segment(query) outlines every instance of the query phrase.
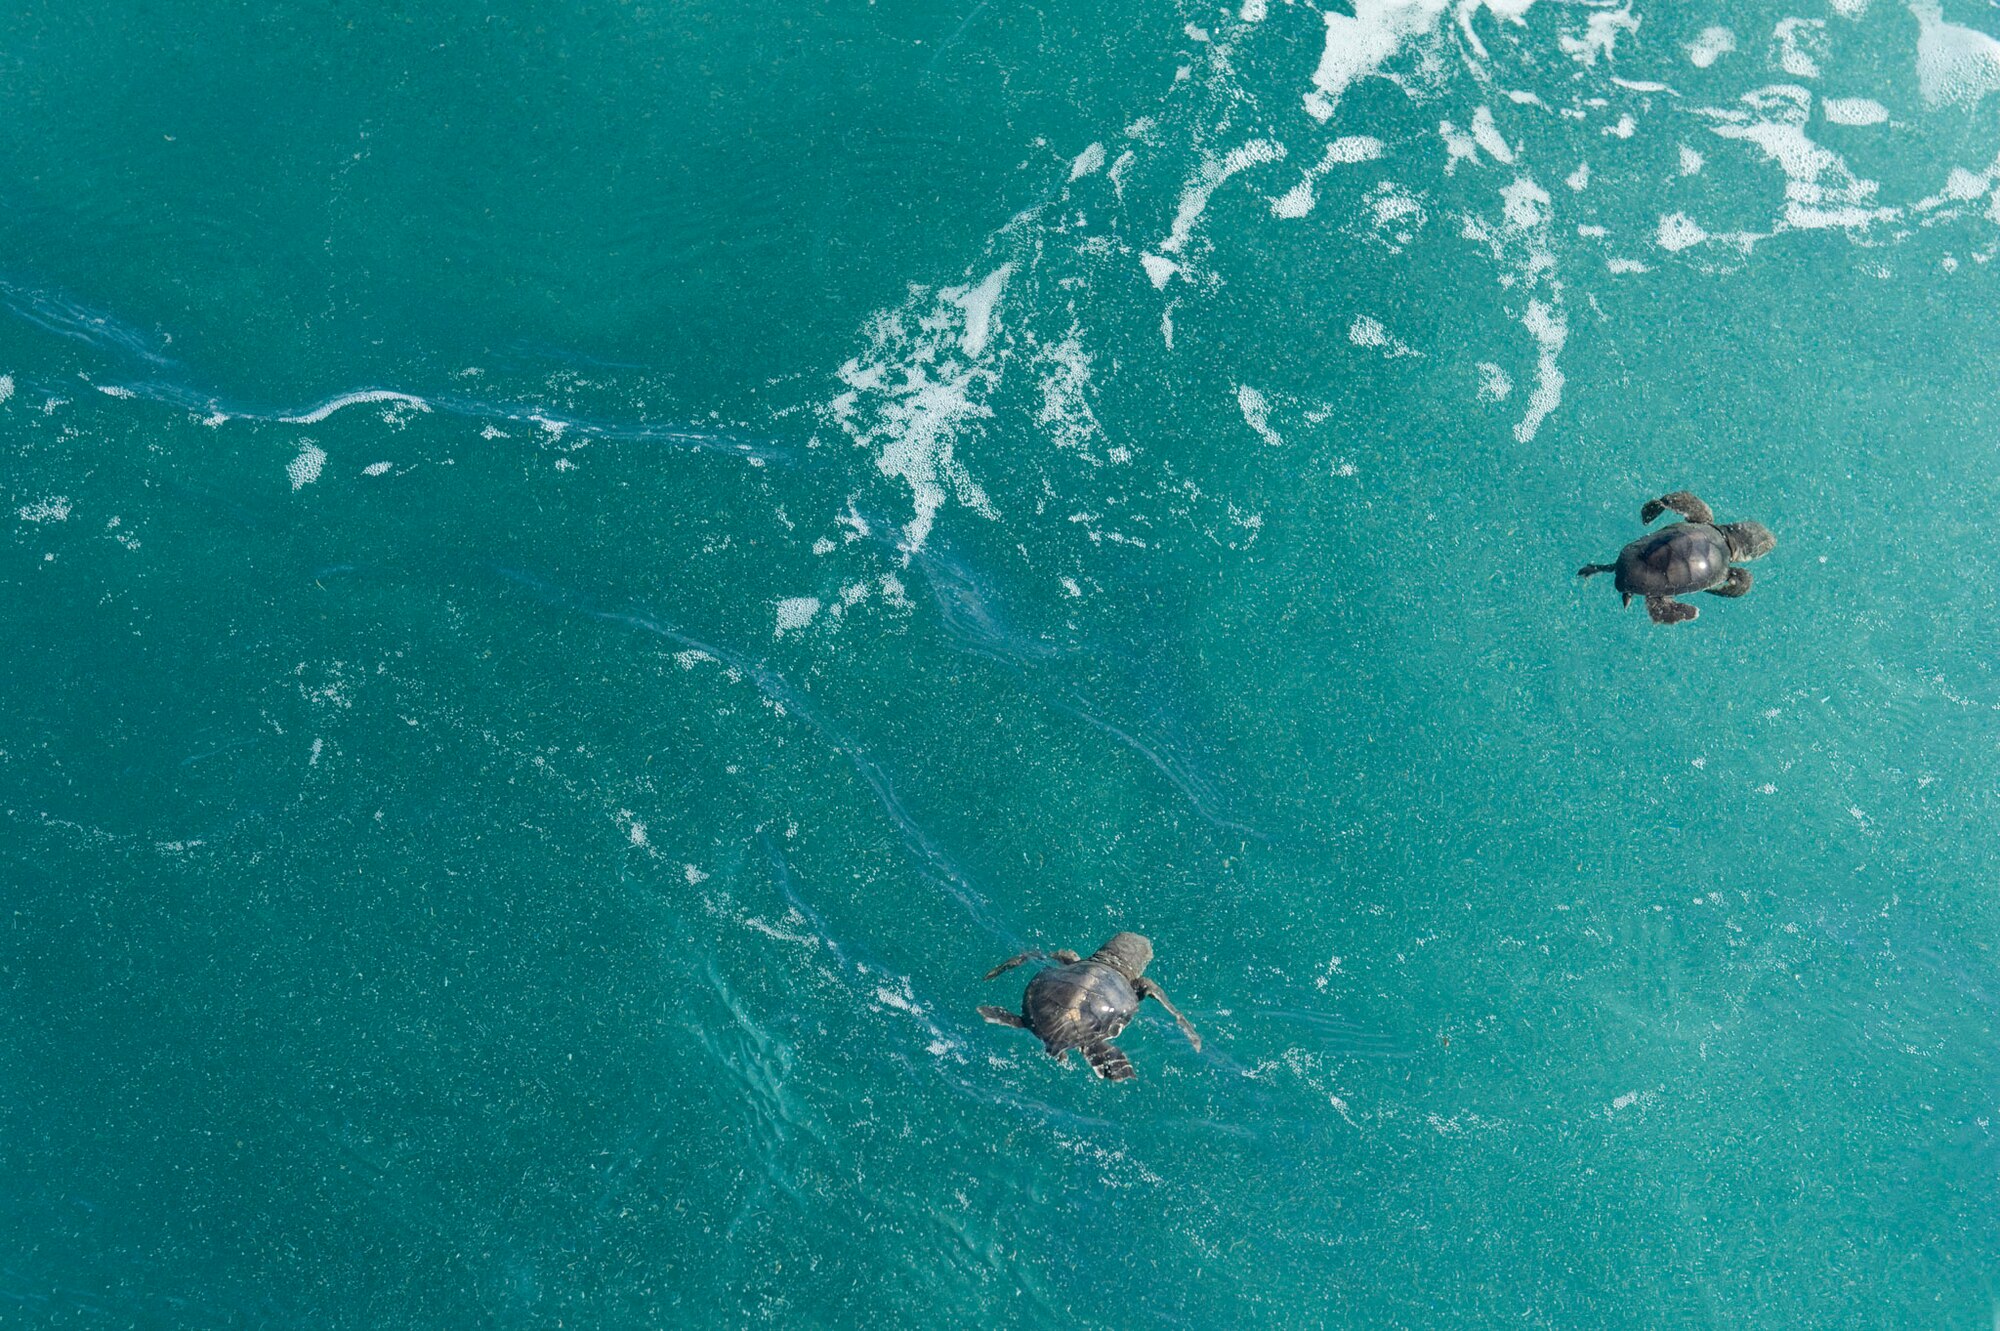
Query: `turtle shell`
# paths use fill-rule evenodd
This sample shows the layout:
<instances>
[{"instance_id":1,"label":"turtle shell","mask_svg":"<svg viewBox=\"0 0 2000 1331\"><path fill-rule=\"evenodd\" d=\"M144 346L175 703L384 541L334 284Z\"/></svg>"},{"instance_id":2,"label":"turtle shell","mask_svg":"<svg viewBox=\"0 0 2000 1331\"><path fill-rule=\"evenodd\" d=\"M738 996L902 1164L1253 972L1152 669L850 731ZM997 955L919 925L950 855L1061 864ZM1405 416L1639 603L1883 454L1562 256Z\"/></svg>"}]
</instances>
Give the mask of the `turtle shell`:
<instances>
[{"instance_id":1,"label":"turtle shell","mask_svg":"<svg viewBox=\"0 0 2000 1331\"><path fill-rule=\"evenodd\" d=\"M1051 1054L1096 1041L1116 1038L1136 1013L1140 999L1125 976L1112 967L1092 959L1039 971L1027 988L1023 1003L1023 1017Z\"/></svg>"},{"instance_id":2,"label":"turtle shell","mask_svg":"<svg viewBox=\"0 0 2000 1331\"><path fill-rule=\"evenodd\" d=\"M1713 525L1677 523L1650 533L1624 547L1616 564L1615 587L1628 597L1669 596L1700 592L1719 585L1728 578L1731 553L1724 535Z\"/></svg>"}]
</instances>

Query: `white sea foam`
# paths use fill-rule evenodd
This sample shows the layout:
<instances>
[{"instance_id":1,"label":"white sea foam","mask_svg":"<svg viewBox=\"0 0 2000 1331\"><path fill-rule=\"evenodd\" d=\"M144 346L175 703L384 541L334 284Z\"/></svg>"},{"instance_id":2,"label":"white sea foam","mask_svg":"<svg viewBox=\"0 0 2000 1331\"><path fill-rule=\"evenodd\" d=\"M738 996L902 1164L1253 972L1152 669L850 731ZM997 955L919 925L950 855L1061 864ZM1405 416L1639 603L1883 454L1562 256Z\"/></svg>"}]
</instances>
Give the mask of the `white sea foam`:
<instances>
[{"instance_id":1,"label":"white sea foam","mask_svg":"<svg viewBox=\"0 0 2000 1331\"><path fill-rule=\"evenodd\" d=\"M1955 167L1950 170L1943 192L1947 198L1962 201L1977 199L1991 187L1991 173L1977 173Z\"/></svg>"},{"instance_id":2,"label":"white sea foam","mask_svg":"<svg viewBox=\"0 0 2000 1331\"><path fill-rule=\"evenodd\" d=\"M1316 201L1315 182L1335 166L1379 159L1384 156L1385 148L1381 140L1366 136L1343 136L1328 145L1319 162L1306 170L1297 184L1285 194L1271 200L1273 215L1282 218L1295 218L1304 216L1311 211Z\"/></svg>"},{"instance_id":3,"label":"white sea foam","mask_svg":"<svg viewBox=\"0 0 2000 1331\"><path fill-rule=\"evenodd\" d=\"M1180 265L1169 259L1148 253L1141 253L1140 258L1142 266L1155 289L1163 289L1167 282L1177 273L1181 271Z\"/></svg>"},{"instance_id":4,"label":"white sea foam","mask_svg":"<svg viewBox=\"0 0 2000 1331\"><path fill-rule=\"evenodd\" d=\"M1008 263L975 284L928 293L917 287L902 308L878 312L868 323L869 350L843 364L836 374L847 389L826 404L825 413L858 445L872 450L880 473L901 480L910 488L914 511L902 534L906 551L921 549L948 494L990 519L998 515L956 454L959 436L993 413L983 400L999 381L1002 355L994 350L995 310L1012 266Z\"/></svg>"},{"instance_id":5,"label":"white sea foam","mask_svg":"<svg viewBox=\"0 0 2000 1331\"><path fill-rule=\"evenodd\" d=\"M1322 123L1332 118L1342 95L1357 81L1375 73L1409 41L1432 34L1449 5L1448 0L1354 0L1352 15L1324 11L1325 42L1312 87L1302 98L1306 111ZM1456 0L1455 16L1468 45L1482 62L1488 54L1474 27L1474 19L1482 9L1498 19L1520 26L1536 0Z\"/></svg>"},{"instance_id":6,"label":"white sea foam","mask_svg":"<svg viewBox=\"0 0 2000 1331\"><path fill-rule=\"evenodd\" d=\"M1241 145L1220 158L1205 156L1200 167L1184 187L1170 232L1156 247L1162 254L1179 254L1184 250L1215 189L1235 174L1255 166L1283 160L1285 148L1275 141L1259 139ZM1155 277L1155 286L1163 285L1163 279Z\"/></svg>"},{"instance_id":7,"label":"white sea foam","mask_svg":"<svg viewBox=\"0 0 2000 1331\"><path fill-rule=\"evenodd\" d=\"M924 1009L914 998L912 987L907 979L899 977L900 990L887 984L879 984L874 995L879 1004L896 1009L915 1016L922 1016Z\"/></svg>"},{"instance_id":8,"label":"white sea foam","mask_svg":"<svg viewBox=\"0 0 2000 1331\"><path fill-rule=\"evenodd\" d=\"M1271 211L1274 216L1285 219L1294 219L1303 217L1310 213L1316 201L1316 196L1311 177L1307 176L1285 194L1271 200Z\"/></svg>"},{"instance_id":9,"label":"white sea foam","mask_svg":"<svg viewBox=\"0 0 2000 1331\"><path fill-rule=\"evenodd\" d=\"M1088 454L1089 446L1101 438L1101 430L1089 399L1092 359L1074 327L1062 341L1039 348L1034 362L1041 373L1039 385L1042 401L1036 419L1058 446Z\"/></svg>"},{"instance_id":10,"label":"white sea foam","mask_svg":"<svg viewBox=\"0 0 2000 1331\"><path fill-rule=\"evenodd\" d=\"M1479 362L1476 367L1481 379L1477 394L1479 400L1483 402L1496 402L1504 400L1511 393L1513 386L1511 378L1500 365L1490 362Z\"/></svg>"},{"instance_id":11,"label":"white sea foam","mask_svg":"<svg viewBox=\"0 0 2000 1331\"><path fill-rule=\"evenodd\" d=\"M62 522L68 519L72 510L68 496L50 496L22 506L16 511L20 520L37 523Z\"/></svg>"},{"instance_id":12,"label":"white sea foam","mask_svg":"<svg viewBox=\"0 0 2000 1331\"><path fill-rule=\"evenodd\" d=\"M1806 89L1790 85L1779 85L1747 93L1740 99L1747 111L1708 111L1721 122L1710 127L1717 136L1752 143L1785 174L1786 207L1779 226L1790 229L1857 228L1899 216L1899 209L1876 206L1877 183L1857 177L1839 155L1813 142L1805 133L1812 97Z\"/></svg>"},{"instance_id":13,"label":"white sea foam","mask_svg":"<svg viewBox=\"0 0 2000 1331\"><path fill-rule=\"evenodd\" d=\"M1680 171L1683 176L1697 175L1705 166L1705 158L1700 152L1686 145L1680 145L1679 150Z\"/></svg>"},{"instance_id":14,"label":"white sea foam","mask_svg":"<svg viewBox=\"0 0 2000 1331\"><path fill-rule=\"evenodd\" d=\"M1528 410L1513 432L1518 442L1525 443L1532 441L1546 418L1560 403L1565 377L1559 367L1557 359L1567 339L1567 323L1562 311L1537 299L1531 299L1522 323L1538 345L1537 380L1530 394Z\"/></svg>"},{"instance_id":15,"label":"white sea foam","mask_svg":"<svg viewBox=\"0 0 2000 1331\"><path fill-rule=\"evenodd\" d=\"M363 468L363 474L372 477L378 477L392 469L394 463L387 461L382 461L370 464Z\"/></svg>"},{"instance_id":16,"label":"white sea foam","mask_svg":"<svg viewBox=\"0 0 2000 1331\"><path fill-rule=\"evenodd\" d=\"M1006 283L1013 271L1013 264L1005 264L990 274L978 285L941 290L940 296L959 305L965 314L961 346L967 356L976 359L983 354L991 331L994 311Z\"/></svg>"},{"instance_id":17,"label":"white sea foam","mask_svg":"<svg viewBox=\"0 0 2000 1331\"><path fill-rule=\"evenodd\" d=\"M1446 0L1356 0L1352 16L1330 11L1322 13L1326 31L1322 56L1312 77L1313 89L1305 94L1302 102L1310 115L1323 122L1331 118L1341 97L1354 82L1375 72L1411 38L1434 30L1446 8Z\"/></svg>"},{"instance_id":18,"label":"white sea foam","mask_svg":"<svg viewBox=\"0 0 2000 1331\"><path fill-rule=\"evenodd\" d=\"M1489 12L1498 20L1512 23L1516 26L1526 26L1525 16L1537 0L1458 0L1455 15L1463 36L1478 60L1483 62L1489 58L1487 50L1477 33L1473 20L1481 9Z\"/></svg>"},{"instance_id":19,"label":"white sea foam","mask_svg":"<svg viewBox=\"0 0 2000 1331\"><path fill-rule=\"evenodd\" d=\"M1417 356L1421 354L1388 332L1386 326L1378 320L1363 314L1357 314L1349 327L1349 341L1356 346L1381 349L1390 358Z\"/></svg>"},{"instance_id":20,"label":"white sea foam","mask_svg":"<svg viewBox=\"0 0 2000 1331\"><path fill-rule=\"evenodd\" d=\"M1565 378L1557 364L1569 331L1552 241L1553 199L1531 176L1523 174L1500 191L1504 211L1498 224L1475 214L1466 214L1461 233L1465 238L1486 245L1501 268L1500 285L1528 299L1520 322L1537 343L1537 380L1524 415L1514 428L1517 440L1531 442L1550 413L1559 405ZM1502 395L1493 391L1492 401Z\"/></svg>"},{"instance_id":21,"label":"white sea foam","mask_svg":"<svg viewBox=\"0 0 2000 1331\"><path fill-rule=\"evenodd\" d=\"M1607 270L1613 274L1619 275L1628 274L1641 274L1650 271L1649 266L1640 261L1627 258L1611 258L1606 261Z\"/></svg>"},{"instance_id":22,"label":"white sea foam","mask_svg":"<svg viewBox=\"0 0 2000 1331\"><path fill-rule=\"evenodd\" d=\"M1479 150L1477 140L1469 133L1458 129L1450 119L1439 123L1439 133L1444 142L1447 153L1445 168L1447 174L1453 174L1460 162L1479 163Z\"/></svg>"},{"instance_id":23,"label":"white sea foam","mask_svg":"<svg viewBox=\"0 0 2000 1331\"><path fill-rule=\"evenodd\" d=\"M1427 215L1418 196L1395 181L1382 181L1363 196L1362 202L1371 223L1370 238L1393 253L1399 253L1426 223Z\"/></svg>"},{"instance_id":24,"label":"white sea foam","mask_svg":"<svg viewBox=\"0 0 2000 1331\"><path fill-rule=\"evenodd\" d=\"M1643 1109L1650 1109L1657 1099L1657 1091L1651 1090L1642 1091L1634 1090L1615 1097L1603 1113L1606 1118L1611 1118L1636 1104Z\"/></svg>"},{"instance_id":25,"label":"white sea foam","mask_svg":"<svg viewBox=\"0 0 2000 1331\"><path fill-rule=\"evenodd\" d=\"M1956 217L1965 211L1962 205L1978 200L1993 188L1996 177L2000 177L2000 158L1984 171L1976 172L1959 167L1951 167L1944 185L1937 195L1925 198L1912 205L1912 211L1924 214L1927 224ZM1988 216L1993 220L2000 221L2000 195L1997 196ZM1973 257L1980 262L1988 261L1990 254L1984 259L1976 252Z\"/></svg>"},{"instance_id":26,"label":"white sea foam","mask_svg":"<svg viewBox=\"0 0 2000 1331\"><path fill-rule=\"evenodd\" d=\"M822 608L822 602L818 597L803 596L780 599L776 604L774 637L781 638L788 632L799 630L807 626Z\"/></svg>"},{"instance_id":27,"label":"white sea foam","mask_svg":"<svg viewBox=\"0 0 2000 1331\"><path fill-rule=\"evenodd\" d=\"M1560 47L1575 60L1587 66L1594 66L1600 56L1608 60L1613 58L1618 35L1622 32L1635 34L1640 28L1640 19L1633 15L1629 4L1617 10L1601 9L1589 14L1584 31L1580 36L1564 35L1559 38Z\"/></svg>"},{"instance_id":28,"label":"white sea foam","mask_svg":"<svg viewBox=\"0 0 2000 1331\"><path fill-rule=\"evenodd\" d=\"M1118 201L1123 202L1124 175L1136 160L1136 154L1130 150L1123 150L1111 164L1106 173L1106 178L1113 186Z\"/></svg>"},{"instance_id":29,"label":"white sea foam","mask_svg":"<svg viewBox=\"0 0 2000 1331\"><path fill-rule=\"evenodd\" d=\"M1732 30L1722 26L1711 26L1704 29L1685 48L1690 62L1699 68L1708 68L1724 55L1736 51L1736 40Z\"/></svg>"},{"instance_id":30,"label":"white sea foam","mask_svg":"<svg viewBox=\"0 0 2000 1331\"><path fill-rule=\"evenodd\" d=\"M419 397L395 391L378 389L353 392L332 399L304 414L279 418L281 422L292 424L315 424L325 420L336 412L349 406L378 402L395 402L419 411L427 412L431 410L429 404Z\"/></svg>"},{"instance_id":31,"label":"white sea foam","mask_svg":"<svg viewBox=\"0 0 2000 1331\"><path fill-rule=\"evenodd\" d=\"M1932 0L1911 0L1909 8L1919 21L1917 64L1920 94L1932 108L1950 104L1973 107L2000 86L2000 43L1982 31L1944 21L1941 7Z\"/></svg>"},{"instance_id":32,"label":"white sea foam","mask_svg":"<svg viewBox=\"0 0 2000 1331\"><path fill-rule=\"evenodd\" d=\"M1710 238L1707 232L1684 213L1676 212L1661 217L1656 234L1656 244L1670 252L1679 252L1705 242Z\"/></svg>"},{"instance_id":33,"label":"white sea foam","mask_svg":"<svg viewBox=\"0 0 2000 1331\"><path fill-rule=\"evenodd\" d=\"M327 458L327 453L309 440L301 441L300 451L287 465L287 472L293 491L297 491L319 479Z\"/></svg>"},{"instance_id":34,"label":"white sea foam","mask_svg":"<svg viewBox=\"0 0 2000 1331\"><path fill-rule=\"evenodd\" d=\"M1817 79L1821 73L1820 60L1826 58L1827 48L1824 20L1789 17L1777 23L1773 36L1778 45L1777 64L1782 71L1795 78Z\"/></svg>"},{"instance_id":35,"label":"white sea foam","mask_svg":"<svg viewBox=\"0 0 2000 1331\"><path fill-rule=\"evenodd\" d=\"M1820 107L1823 117L1831 123L1854 126L1874 125L1886 122L1890 116L1887 109L1877 102L1867 98L1827 98L1821 100Z\"/></svg>"},{"instance_id":36,"label":"white sea foam","mask_svg":"<svg viewBox=\"0 0 2000 1331\"><path fill-rule=\"evenodd\" d=\"M1440 122L1439 130L1447 149L1446 173L1450 175L1461 161L1469 161L1476 165L1481 151L1496 162L1510 165L1515 162L1515 153L1500 132L1490 106L1481 105L1475 109L1470 131L1461 131L1449 120Z\"/></svg>"},{"instance_id":37,"label":"white sea foam","mask_svg":"<svg viewBox=\"0 0 2000 1331\"><path fill-rule=\"evenodd\" d=\"M1237 393L1238 406L1246 423L1267 445L1281 446L1284 440L1269 426L1269 404L1263 394L1252 386L1246 384L1238 386Z\"/></svg>"},{"instance_id":38,"label":"white sea foam","mask_svg":"<svg viewBox=\"0 0 2000 1331\"><path fill-rule=\"evenodd\" d=\"M1511 165L1515 160L1515 154L1500 132L1490 107L1482 105L1475 109L1472 120L1472 134L1479 147L1498 162Z\"/></svg>"},{"instance_id":39,"label":"white sea foam","mask_svg":"<svg viewBox=\"0 0 2000 1331\"><path fill-rule=\"evenodd\" d=\"M1103 167L1106 159L1105 151L1101 143L1092 142L1073 160L1069 178L1073 182L1092 174Z\"/></svg>"},{"instance_id":40,"label":"white sea foam","mask_svg":"<svg viewBox=\"0 0 2000 1331\"><path fill-rule=\"evenodd\" d=\"M1518 178L1502 191L1505 218L1509 226L1523 231L1546 225L1552 197L1531 178L1524 176Z\"/></svg>"},{"instance_id":41,"label":"white sea foam","mask_svg":"<svg viewBox=\"0 0 2000 1331\"><path fill-rule=\"evenodd\" d=\"M5 403L13 397L16 389L15 381L11 375L0 375L0 403Z\"/></svg>"}]
</instances>

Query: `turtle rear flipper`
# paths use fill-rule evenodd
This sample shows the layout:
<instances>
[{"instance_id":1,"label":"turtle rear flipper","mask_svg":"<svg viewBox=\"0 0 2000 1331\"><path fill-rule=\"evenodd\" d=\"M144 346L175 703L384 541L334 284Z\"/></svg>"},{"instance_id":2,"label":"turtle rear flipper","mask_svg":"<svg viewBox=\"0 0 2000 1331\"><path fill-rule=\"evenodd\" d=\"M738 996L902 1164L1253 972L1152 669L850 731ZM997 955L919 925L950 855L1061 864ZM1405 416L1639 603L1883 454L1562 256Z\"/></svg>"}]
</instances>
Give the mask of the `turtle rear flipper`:
<instances>
[{"instance_id":1,"label":"turtle rear flipper","mask_svg":"<svg viewBox=\"0 0 2000 1331\"><path fill-rule=\"evenodd\" d=\"M1689 491L1676 491L1647 502L1642 509L1642 522L1649 523L1656 519L1663 511L1671 509L1691 523L1707 525L1714 522L1713 513L1705 503Z\"/></svg>"},{"instance_id":2,"label":"turtle rear flipper","mask_svg":"<svg viewBox=\"0 0 2000 1331\"><path fill-rule=\"evenodd\" d=\"M1650 618L1657 624L1668 625L1695 619L1700 614L1696 607L1678 601L1669 596L1648 596L1645 601Z\"/></svg>"},{"instance_id":3,"label":"turtle rear flipper","mask_svg":"<svg viewBox=\"0 0 2000 1331\"><path fill-rule=\"evenodd\" d=\"M1578 570L1578 577L1583 578L1588 578L1600 573L1609 572L1615 572L1616 564L1589 564Z\"/></svg>"},{"instance_id":4,"label":"turtle rear flipper","mask_svg":"<svg viewBox=\"0 0 2000 1331\"><path fill-rule=\"evenodd\" d=\"M1720 585L1707 589L1708 594L1731 598L1744 596L1750 590L1753 578L1750 571L1739 567L1734 567L1729 570L1728 578Z\"/></svg>"},{"instance_id":5,"label":"turtle rear flipper","mask_svg":"<svg viewBox=\"0 0 2000 1331\"><path fill-rule=\"evenodd\" d=\"M1026 1028L1028 1023L1018 1014L994 1005L981 1005L977 1010L981 1016L991 1023L1018 1028Z\"/></svg>"},{"instance_id":6,"label":"turtle rear flipper","mask_svg":"<svg viewBox=\"0 0 2000 1331\"><path fill-rule=\"evenodd\" d=\"M1136 1077L1136 1072L1126 1055L1115 1046L1105 1041L1097 1040L1080 1046L1080 1051L1095 1073L1102 1079L1116 1081Z\"/></svg>"}]
</instances>

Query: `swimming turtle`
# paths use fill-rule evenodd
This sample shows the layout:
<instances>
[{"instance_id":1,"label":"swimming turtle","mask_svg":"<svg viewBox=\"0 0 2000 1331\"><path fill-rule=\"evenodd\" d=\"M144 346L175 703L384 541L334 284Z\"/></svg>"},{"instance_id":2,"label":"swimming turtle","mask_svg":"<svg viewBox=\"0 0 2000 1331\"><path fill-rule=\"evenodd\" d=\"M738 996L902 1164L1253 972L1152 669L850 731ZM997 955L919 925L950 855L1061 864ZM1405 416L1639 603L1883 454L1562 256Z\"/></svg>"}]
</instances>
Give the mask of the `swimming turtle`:
<instances>
[{"instance_id":1,"label":"swimming turtle","mask_svg":"<svg viewBox=\"0 0 2000 1331\"><path fill-rule=\"evenodd\" d=\"M1055 960L1060 965L1042 970L1029 982L1019 1015L999 1006L983 1005L977 1010L990 1022L1030 1030L1042 1040L1049 1055L1066 1062L1069 1049L1078 1048L1100 1079L1121 1080L1137 1075L1126 1055L1108 1041L1118 1036L1134 1016L1142 999L1152 997L1167 1009L1197 1052L1202 1047L1199 1035L1157 982L1142 975L1154 954L1149 940L1137 933L1118 932L1086 960L1067 948L1048 954L1030 950L995 967L984 977L989 980L1029 960Z\"/></svg>"},{"instance_id":2,"label":"swimming turtle","mask_svg":"<svg viewBox=\"0 0 2000 1331\"><path fill-rule=\"evenodd\" d=\"M1635 595L1644 597L1649 615L1655 623L1670 624L1696 619L1698 608L1675 600L1676 596L1700 592L1734 598L1746 594L1752 585L1752 573L1731 563L1757 559L1776 548L1776 538L1764 525L1749 521L1717 525L1710 507L1689 491L1676 491L1647 502L1641 509L1642 522L1649 523L1670 508L1686 520L1651 532L1625 546L1614 564L1590 564L1578 570L1581 578L1604 572L1615 572L1615 585L1627 606Z\"/></svg>"}]
</instances>

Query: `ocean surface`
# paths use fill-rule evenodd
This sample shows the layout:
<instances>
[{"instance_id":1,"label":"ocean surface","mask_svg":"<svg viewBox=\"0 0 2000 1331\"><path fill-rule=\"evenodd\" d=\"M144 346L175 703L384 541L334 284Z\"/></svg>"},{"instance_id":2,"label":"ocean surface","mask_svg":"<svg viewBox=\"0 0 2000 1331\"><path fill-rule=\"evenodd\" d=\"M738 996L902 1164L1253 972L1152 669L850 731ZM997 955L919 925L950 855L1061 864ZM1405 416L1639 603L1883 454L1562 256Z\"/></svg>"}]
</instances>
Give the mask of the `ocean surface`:
<instances>
[{"instance_id":1,"label":"ocean surface","mask_svg":"<svg viewBox=\"0 0 2000 1331\"><path fill-rule=\"evenodd\" d=\"M1982 0L1539 0L1038 4L985 0L709 4L22 1L0 24L0 1325L38 1328L1993 1327L2000 1255L2000 9ZM1121 928L1154 940L1153 975L1205 1036L1198 1054L1151 1003L1121 1039L1140 1076L1110 1085L974 1011L1018 1002L1029 969L980 978L1022 949L1093 948ZM1575 571L1639 535L1641 503L1676 488L1778 533L1749 593L1667 628Z\"/></svg>"}]
</instances>

